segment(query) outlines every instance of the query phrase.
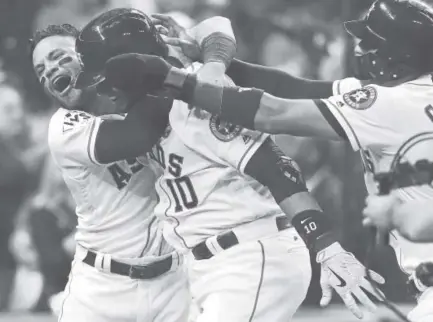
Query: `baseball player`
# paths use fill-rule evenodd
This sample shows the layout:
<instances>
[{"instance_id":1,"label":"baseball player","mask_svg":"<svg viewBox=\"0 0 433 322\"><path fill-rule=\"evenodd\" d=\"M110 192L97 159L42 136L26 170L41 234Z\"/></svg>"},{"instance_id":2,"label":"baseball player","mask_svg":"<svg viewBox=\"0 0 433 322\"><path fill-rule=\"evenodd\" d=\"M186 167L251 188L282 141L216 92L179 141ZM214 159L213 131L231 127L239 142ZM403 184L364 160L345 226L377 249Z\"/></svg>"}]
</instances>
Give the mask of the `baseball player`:
<instances>
[{"instance_id":1,"label":"baseball player","mask_svg":"<svg viewBox=\"0 0 433 322\"><path fill-rule=\"evenodd\" d=\"M166 170L156 185L160 199L156 211L164 220L164 237L180 251L188 251L192 258L189 267L192 295L201 310L196 321L289 321L305 297L310 279L309 258L305 243L322 267L323 302L328 302L331 298L332 286L336 288L346 304L356 316L362 317L362 312L356 303L355 297L370 310L374 310L375 306L364 292L375 294L371 286L364 278L364 267L337 242L325 217L316 203L309 195L295 162L284 155L267 135L243 129L191 107L189 111L182 102L176 101L170 111L170 127L152 152L153 158ZM163 79L159 73L160 61L146 65L146 71L141 69L140 53L117 56L109 60L102 74L105 85L125 92L135 86L136 90L155 92ZM227 64L208 62L198 73L207 72L206 66L216 64L226 68ZM188 68L192 73L202 66L190 63ZM161 53L161 61L173 59L168 55ZM86 52L85 39L82 35L82 50ZM373 273L377 282L383 282L381 277ZM87 38L89 42L96 37L89 34ZM103 46L94 52L106 51ZM152 47L148 46L146 52L153 52ZM89 30L99 30L93 27Z\"/></svg>"},{"instance_id":2,"label":"baseball player","mask_svg":"<svg viewBox=\"0 0 433 322\"><path fill-rule=\"evenodd\" d=\"M285 90L293 94L294 88L300 93L293 99L276 97L259 89L224 87L201 80L199 75L187 74L179 69L172 68L156 57L141 57L143 71L151 64L161 63L151 72L166 76L163 85L177 88L181 93L179 97L186 102L207 110L224 119L249 128L271 133L285 133L295 135L348 141L354 149L359 151L365 167L366 182L370 195L377 192L372 176L373 172L386 171L398 147L409 138L421 131L431 131L433 119L432 115L433 83L429 72L433 69L431 40L433 36L433 8L421 1L395 0L377 0L362 20L346 22L346 28L357 40L355 69L357 77L371 84L363 86L363 82L356 79L347 79L331 83L300 80L282 73L274 73L268 68L260 80L250 78L249 86L267 81L267 86L274 85L274 94ZM432 259L433 244L413 244L397 233L392 233L391 241L403 270L409 273L413 271L419 263ZM427 291L419 300L417 308L408 315L414 321L427 321L432 309L433 293ZM400 189L396 192L402 200L431 200L433 196L432 188L423 186ZM335 94L327 99L320 99L331 92ZM286 84L295 84L291 87L285 87Z\"/></svg>"},{"instance_id":3,"label":"baseball player","mask_svg":"<svg viewBox=\"0 0 433 322\"><path fill-rule=\"evenodd\" d=\"M183 257L165 242L154 211L157 199L154 187L159 171L149 159L143 156L164 132L168 121L165 109L171 105L171 100L149 97L133 97L117 92L110 92L112 101L102 96L97 95L95 87L83 90L75 88L74 84L81 74L80 60L75 50L75 42L79 32L71 25L52 25L34 35L31 49L34 71L46 93L61 106L52 117L49 128L49 147L55 162L61 170L64 179L75 201L78 224L76 236L77 248L58 321L90 321L94 322L119 321L187 321L190 298L185 272L182 267ZM156 49L163 42L147 19L138 11L130 9L116 9L95 18L103 27L114 23L124 31L132 25L155 35L153 44ZM129 33L130 37L138 47L143 40L138 33ZM203 51L214 51L214 48L203 47ZM117 114L128 112L126 117Z\"/></svg>"}]
</instances>

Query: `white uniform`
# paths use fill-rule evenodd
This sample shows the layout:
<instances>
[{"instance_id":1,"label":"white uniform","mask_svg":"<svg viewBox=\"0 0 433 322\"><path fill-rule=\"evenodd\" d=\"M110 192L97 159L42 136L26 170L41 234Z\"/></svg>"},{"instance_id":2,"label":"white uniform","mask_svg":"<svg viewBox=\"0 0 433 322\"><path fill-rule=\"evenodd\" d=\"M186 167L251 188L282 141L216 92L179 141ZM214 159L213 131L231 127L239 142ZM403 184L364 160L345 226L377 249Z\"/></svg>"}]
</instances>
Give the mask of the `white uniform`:
<instances>
[{"instance_id":1,"label":"white uniform","mask_svg":"<svg viewBox=\"0 0 433 322\"><path fill-rule=\"evenodd\" d=\"M61 322L154 321L186 321L189 297L184 270L180 268L181 258L163 239L159 223L153 212L157 199L154 188L157 173L147 158L118 162L107 165L100 165L95 158L95 141L102 119L80 111L71 111L61 108L52 117L49 128L49 147L55 162L60 168L64 179L75 201L78 220L76 239L78 245L68 284L65 290L65 299L59 317ZM168 273L151 280L136 280L129 277L110 273L110 259L133 265L144 265L172 255L174 259L172 267ZM82 262L89 249L97 254L94 267Z\"/></svg>"},{"instance_id":2,"label":"white uniform","mask_svg":"<svg viewBox=\"0 0 433 322\"><path fill-rule=\"evenodd\" d=\"M311 276L311 270L308 251L303 241L292 227L278 232L275 222L277 216L284 216L268 190L243 172L245 167L255 152L266 139L267 135L241 129L218 120L206 112L195 109L189 110L183 103L176 101L170 115L171 129L161 140L153 155L165 169L163 176L159 179L156 186L160 201L155 211L164 221L164 237L180 251L188 251L204 240L214 256L209 259L195 260L190 252L188 264L192 296L200 312L195 322L218 322L263 321L284 322L289 321L306 296ZM216 236L232 230L240 243L224 251L216 241Z\"/></svg>"},{"instance_id":3,"label":"white uniform","mask_svg":"<svg viewBox=\"0 0 433 322\"><path fill-rule=\"evenodd\" d=\"M377 187L373 180L373 173L388 171L396 152L403 143L411 137L421 132L433 131L433 84L431 75L425 75L415 80L393 87L384 87L375 85L361 86L360 82L352 78L345 79L334 83L334 94L344 94L332 97L324 101L331 112L344 130L354 150L360 150L361 155L367 166L365 178L368 193L377 193ZM433 261L433 244L419 243L410 242L394 231L390 239L390 243L395 249L398 261L403 271L409 274L422 262ZM418 186L399 189L396 192L402 200L428 199L433 201L433 189L429 186ZM414 149L409 152L403 161L408 161L414 164L417 160L424 159L431 154L432 143L428 144L420 144ZM433 314L433 292L431 292L429 302L430 314ZM413 213L414 221L417 213Z\"/></svg>"}]
</instances>

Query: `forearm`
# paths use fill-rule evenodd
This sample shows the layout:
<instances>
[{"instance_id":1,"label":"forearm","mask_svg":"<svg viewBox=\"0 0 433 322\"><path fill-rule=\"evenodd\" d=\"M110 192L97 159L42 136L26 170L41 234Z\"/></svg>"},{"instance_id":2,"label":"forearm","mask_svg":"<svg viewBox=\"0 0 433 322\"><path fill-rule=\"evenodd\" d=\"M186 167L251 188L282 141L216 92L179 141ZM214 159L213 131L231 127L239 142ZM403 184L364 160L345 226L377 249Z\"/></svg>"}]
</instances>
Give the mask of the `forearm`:
<instances>
[{"instance_id":1,"label":"forearm","mask_svg":"<svg viewBox=\"0 0 433 322\"><path fill-rule=\"evenodd\" d=\"M263 90L268 93L281 98L300 99L310 99L327 98L333 95L333 82L326 81L312 80L295 77L279 69L248 63L240 60L234 59L227 71L227 75L232 79L237 86L251 88L255 88Z\"/></svg>"},{"instance_id":2,"label":"forearm","mask_svg":"<svg viewBox=\"0 0 433 322\"><path fill-rule=\"evenodd\" d=\"M400 203L394 206L392 213L392 223L395 229L404 237L414 242L433 242L433 213L432 202L427 200L428 201L413 201Z\"/></svg>"},{"instance_id":3,"label":"forearm","mask_svg":"<svg viewBox=\"0 0 433 322\"><path fill-rule=\"evenodd\" d=\"M104 121L101 125L95 143L95 152L98 162L105 164L122 160L135 158L149 152L164 132L168 124L168 116L172 101L168 99L164 98L147 97L146 99L138 101L132 108L124 120L108 121Z\"/></svg>"},{"instance_id":4,"label":"forearm","mask_svg":"<svg viewBox=\"0 0 433 322\"><path fill-rule=\"evenodd\" d=\"M199 108L203 109L213 114L220 115L222 119L247 128L273 134L287 134L296 136L319 137L323 139L338 140L344 139L333 128L322 113L327 110L320 109L317 101L308 99L284 99L276 97L257 89L233 87L225 87L200 80L197 75L188 74L178 69L172 68L168 74L164 84L168 87L180 88L180 99Z\"/></svg>"},{"instance_id":5,"label":"forearm","mask_svg":"<svg viewBox=\"0 0 433 322\"><path fill-rule=\"evenodd\" d=\"M305 183L294 161L287 157L269 137L256 152L249 161L245 169L246 173L268 188L277 203L288 218L308 247L315 254L338 240L332 231L330 222L314 199L307 190Z\"/></svg>"}]
</instances>

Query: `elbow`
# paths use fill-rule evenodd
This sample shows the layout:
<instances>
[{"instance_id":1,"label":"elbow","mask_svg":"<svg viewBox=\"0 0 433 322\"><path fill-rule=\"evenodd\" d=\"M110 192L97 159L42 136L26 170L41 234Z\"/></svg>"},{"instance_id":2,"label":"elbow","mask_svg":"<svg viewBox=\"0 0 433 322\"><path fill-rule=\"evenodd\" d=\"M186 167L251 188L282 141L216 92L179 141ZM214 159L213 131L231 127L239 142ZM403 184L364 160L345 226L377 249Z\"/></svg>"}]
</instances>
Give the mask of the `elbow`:
<instances>
[{"instance_id":1,"label":"elbow","mask_svg":"<svg viewBox=\"0 0 433 322\"><path fill-rule=\"evenodd\" d=\"M262 97L260 104L260 107L255 117L254 121L255 125L255 129L265 133L274 134L279 134L284 133L284 126L287 115L288 110L286 105L284 101L276 98L265 93Z\"/></svg>"}]
</instances>

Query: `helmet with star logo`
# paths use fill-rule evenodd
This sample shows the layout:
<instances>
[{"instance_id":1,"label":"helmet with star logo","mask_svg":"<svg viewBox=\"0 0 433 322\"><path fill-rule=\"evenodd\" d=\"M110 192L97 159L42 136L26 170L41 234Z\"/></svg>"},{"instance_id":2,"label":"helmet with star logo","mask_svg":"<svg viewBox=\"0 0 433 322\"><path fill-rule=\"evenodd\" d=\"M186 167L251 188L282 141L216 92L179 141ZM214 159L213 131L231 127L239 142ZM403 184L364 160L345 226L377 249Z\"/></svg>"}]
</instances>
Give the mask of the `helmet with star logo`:
<instances>
[{"instance_id":1,"label":"helmet with star logo","mask_svg":"<svg viewBox=\"0 0 433 322\"><path fill-rule=\"evenodd\" d=\"M427 73L433 70L433 7L420 0L376 0L362 19L345 22L345 29L359 41L355 54L354 67L355 77L364 80L374 80L378 82L384 82L401 79L409 75Z\"/></svg>"}]
</instances>

